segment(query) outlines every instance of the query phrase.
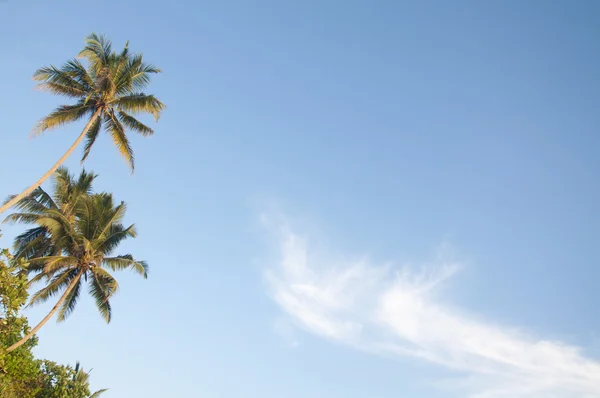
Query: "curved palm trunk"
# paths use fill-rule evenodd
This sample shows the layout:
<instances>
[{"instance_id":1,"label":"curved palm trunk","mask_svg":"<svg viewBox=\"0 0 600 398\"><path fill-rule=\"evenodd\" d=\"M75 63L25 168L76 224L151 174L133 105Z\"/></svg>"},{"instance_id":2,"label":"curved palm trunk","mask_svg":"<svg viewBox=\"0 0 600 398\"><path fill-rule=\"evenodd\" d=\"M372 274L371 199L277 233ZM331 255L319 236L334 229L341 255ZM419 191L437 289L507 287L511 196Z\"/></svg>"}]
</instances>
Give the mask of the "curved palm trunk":
<instances>
[{"instance_id":1,"label":"curved palm trunk","mask_svg":"<svg viewBox=\"0 0 600 398\"><path fill-rule=\"evenodd\" d=\"M77 284L83 274L83 270L78 273L78 274L68 287L55 305L49 313L44 317L40 323L36 326L26 335L22 339L16 343L7 348L6 351L8 353L18 348L25 343L41 329L52 317L56 312L69 294Z\"/></svg>"},{"instance_id":2,"label":"curved palm trunk","mask_svg":"<svg viewBox=\"0 0 600 398\"><path fill-rule=\"evenodd\" d=\"M9 209L22 199L30 194L50 177L64 162L81 142L96 119L100 114L101 110L97 110L87 123L82 132L74 143L52 168L45 173L37 182L2 206L0 208L0 214Z\"/></svg>"}]
</instances>

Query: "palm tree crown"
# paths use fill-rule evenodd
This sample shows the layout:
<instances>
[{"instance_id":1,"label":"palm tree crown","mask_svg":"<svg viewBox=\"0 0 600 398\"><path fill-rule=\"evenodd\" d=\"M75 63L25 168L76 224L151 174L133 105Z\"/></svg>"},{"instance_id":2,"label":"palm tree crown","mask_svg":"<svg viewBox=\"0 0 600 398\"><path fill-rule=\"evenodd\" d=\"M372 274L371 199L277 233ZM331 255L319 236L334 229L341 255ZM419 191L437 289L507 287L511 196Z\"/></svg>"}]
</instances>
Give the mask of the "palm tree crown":
<instances>
[{"instance_id":1,"label":"palm tree crown","mask_svg":"<svg viewBox=\"0 0 600 398\"><path fill-rule=\"evenodd\" d=\"M39 121L33 132L34 135L87 117L90 124L87 130L82 162L86 159L102 127L110 134L114 143L133 171L134 167L134 155L126 134L127 128L148 137L154 133L152 129L132 116L139 113L151 113L157 121L165 106L154 95L147 95L143 91L150 82L150 75L161 72L159 68L144 62L141 54L130 54L127 44L121 52L113 52L111 42L101 35L91 34L86 39L86 45L77 57L87 59L87 68L77 59L69 61L59 69L53 66L41 68L35 72L34 79L41 82L39 88L77 100L74 105L62 105Z\"/></svg>"},{"instance_id":2,"label":"palm tree crown","mask_svg":"<svg viewBox=\"0 0 600 398\"><path fill-rule=\"evenodd\" d=\"M73 382L79 387L83 389L86 393L89 392L90 384L89 377L90 379L90 374L91 370L87 372L83 370L79 362L76 362L75 368L72 370L74 371L73 378ZM85 395L88 396L89 394L89 398L97 398L109 389L102 389L92 393Z\"/></svg>"},{"instance_id":3,"label":"palm tree crown","mask_svg":"<svg viewBox=\"0 0 600 398\"><path fill-rule=\"evenodd\" d=\"M112 195L107 193L91 193L91 186L96 175L82 171L77 179L64 168L60 168L56 176L53 196L38 188L15 206L21 211L8 216L5 221L26 223L37 225L15 238L15 257L24 259L29 263L28 272L34 275L30 281L30 285L44 280L45 286L31 296L30 305L43 302L62 292L61 296L52 311L28 336L32 335L58 310L58 321L64 321L74 309L80 295L82 284L86 281L97 308L106 322L110 322L112 313L110 299L118 288L118 284L109 271L132 269L146 279L148 267L145 262L135 260L131 254L113 256L113 252L123 240L137 236L134 225L126 227L122 224L126 210L126 203L115 204Z\"/></svg>"},{"instance_id":4,"label":"palm tree crown","mask_svg":"<svg viewBox=\"0 0 600 398\"><path fill-rule=\"evenodd\" d=\"M75 99L76 103L72 105L62 105L38 122L32 134L37 135L46 131L87 117L87 123L75 141L65 153L39 180L19 194L0 205L0 213L3 213L44 183L64 162L80 144L85 139L82 163L87 157L101 130L106 130L112 138L114 143L131 168L132 174L134 169L134 154L126 133L128 129L146 136L154 135L154 131L133 116L142 113L151 113L157 121L165 106L155 96L146 94L142 91L150 82L150 75L160 72L158 68L143 61L142 55L129 53L128 43L121 52L113 52L111 42L103 36L92 34L86 38L86 44L79 57L87 60L87 68L77 58L69 61L59 69L53 66L41 68L35 72L34 79L40 82L38 88Z\"/></svg>"}]
</instances>

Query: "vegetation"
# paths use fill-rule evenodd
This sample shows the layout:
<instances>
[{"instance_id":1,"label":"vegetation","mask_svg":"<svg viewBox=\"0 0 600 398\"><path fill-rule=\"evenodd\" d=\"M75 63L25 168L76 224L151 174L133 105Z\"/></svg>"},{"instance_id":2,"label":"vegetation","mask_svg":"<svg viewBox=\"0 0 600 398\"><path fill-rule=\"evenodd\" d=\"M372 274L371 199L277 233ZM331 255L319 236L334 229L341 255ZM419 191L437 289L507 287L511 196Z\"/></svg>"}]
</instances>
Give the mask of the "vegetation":
<instances>
[{"instance_id":1,"label":"vegetation","mask_svg":"<svg viewBox=\"0 0 600 398\"><path fill-rule=\"evenodd\" d=\"M124 202L116 203L109 192L94 193L91 187L96 175L83 171L76 177L60 166L85 139L81 163L85 161L100 132L105 130L134 173L134 155L126 131L132 131L149 137L155 132L135 117L139 114L148 113L157 121L165 107L156 97L144 92L154 74L161 72L158 68L143 61L142 55L131 53L127 43L121 52L113 51L111 42L101 35L91 34L85 39L85 46L76 59L68 61L60 68L50 66L41 68L33 75L40 89L73 99L73 104L60 106L40 120L33 131L34 136L78 120L86 120L85 127L72 145L53 167L34 184L20 194L11 196L0 208L0 214L14 206L17 211L6 218L6 222L25 224L33 226L15 238L13 256L6 250L0 252L0 398L98 398L106 389L90 393L89 376L78 363L73 367L35 358L31 350L39 343L35 333L57 313L59 322L64 320L74 311L85 282L100 314L108 324L111 319L112 309L110 299L118 291L118 284L110 272L131 269L146 279L148 268L146 262L137 260L130 254L112 255L121 242L136 235L135 227L122 225L127 207ZM34 305L57 297L55 305L38 325L31 329L21 310L27 304ZM41 186L51 175L55 175L52 193L46 192ZM45 284L29 298L28 289L39 283Z\"/></svg>"},{"instance_id":2,"label":"vegetation","mask_svg":"<svg viewBox=\"0 0 600 398\"><path fill-rule=\"evenodd\" d=\"M87 68L77 59L70 60L60 68L52 66L41 68L35 72L34 79L40 82L39 88L57 95L65 96L76 100L75 104L61 106L39 121L32 134L35 135L87 117L87 124L73 144L52 168L30 187L0 207L0 213L4 212L44 183L64 162L85 138L85 142L82 163L87 157L100 132L104 128L109 134L120 153L128 163L133 173L134 165L134 154L126 133L127 128L144 136L150 136L154 134L153 130L132 116L141 113L151 113L157 122L165 105L154 96L143 92L150 82L152 74L159 73L160 69L143 61L142 55L129 53L128 43L120 53L113 51L111 42L102 36L92 34L86 38L86 44L78 57L87 60Z\"/></svg>"},{"instance_id":3,"label":"vegetation","mask_svg":"<svg viewBox=\"0 0 600 398\"><path fill-rule=\"evenodd\" d=\"M122 224L126 210L125 202L115 205L112 195L107 193L92 193L92 183L96 176L83 170L77 179L65 169L60 167L56 175L53 195L49 195L40 186L30 195L20 200L15 207L22 211L6 217L6 221L37 225L16 237L14 246L16 251L15 256L28 262L27 272L35 275L29 283L44 281L47 285L31 296L30 305L46 301L62 292L61 296L46 317L19 341L7 348L8 353L28 341L57 311L59 322L65 320L75 307L81 292L83 280L88 282L90 292L99 311L108 324L111 319L110 297L118 290L118 284L109 271L132 269L146 279L148 266L145 262L135 260L131 254L110 256L123 240L137 236L134 225L126 227Z\"/></svg>"},{"instance_id":4,"label":"vegetation","mask_svg":"<svg viewBox=\"0 0 600 398\"><path fill-rule=\"evenodd\" d=\"M68 366L60 365L52 361L35 359L31 351L37 343L37 339L33 338L9 354L0 349L0 397L5 398L98 398L105 390L100 390L92 394L89 388L89 374L82 369L78 362L75 368ZM24 271L26 266L25 262L14 259L7 250L3 250L0 255L0 346L5 347L21 339L28 329L27 319L19 313L27 300L27 277Z\"/></svg>"}]
</instances>

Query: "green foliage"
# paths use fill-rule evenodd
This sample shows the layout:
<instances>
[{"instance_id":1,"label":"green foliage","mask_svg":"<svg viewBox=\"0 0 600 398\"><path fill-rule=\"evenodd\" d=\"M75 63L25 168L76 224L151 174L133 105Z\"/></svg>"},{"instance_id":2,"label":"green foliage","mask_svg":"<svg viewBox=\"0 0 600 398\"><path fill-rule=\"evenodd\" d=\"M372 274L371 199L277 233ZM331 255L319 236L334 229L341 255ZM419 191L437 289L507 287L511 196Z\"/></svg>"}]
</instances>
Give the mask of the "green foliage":
<instances>
[{"instance_id":1,"label":"green foliage","mask_svg":"<svg viewBox=\"0 0 600 398\"><path fill-rule=\"evenodd\" d=\"M67 366L63 366L51 361L40 361L41 365L42 379L41 377L42 387L34 398L94 398L100 396L106 389L98 391L92 394L89 388L89 374L82 370L78 362L74 368Z\"/></svg>"},{"instance_id":2,"label":"green foliage","mask_svg":"<svg viewBox=\"0 0 600 398\"><path fill-rule=\"evenodd\" d=\"M92 183L96 176L83 170L78 177L70 175L66 168L60 168L56 174L53 194L49 195L41 187L17 203L16 208L22 212L9 215L6 220L10 222L18 222L37 225L15 238L15 258L24 259L29 263L26 271L35 275L30 282L45 281L45 287L33 294L29 303L34 304L48 300L64 291L66 295L58 311L58 321L64 321L74 309L81 292L82 284L87 280L89 292L95 300L97 308L106 321L110 323L112 311L109 299L118 291L118 284L109 271L131 269L146 279L148 267L145 262L136 260L129 254L113 256L112 253L124 239L136 237L134 225L126 227L122 224L126 210L126 205L123 201L116 205L111 194L105 193L92 193Z\"/></svg>"},{"instance_id":3,"label":"green foliage","mask_svg":"<svg viewBox=\"0 0 600 398\"><path fill-rule=\"evenodd\" d=\"M134 165L134 155L126 134L126 128L145 136L150 136L155 132L132 116L141 113L151 113L157 122L165 105L156 98L143 92L150 82L150 75L161 72L158 68L143 61L142 55L129 53L128 43L121 52L113 51L111 42L103 36L92 34L86 38L86 45L77 57L87 60L87 67L77 59L68 61L60 68L52 66L40 68L34 73L34 79L42 83L38 85L40 89L76 100L74 105L62 105L38 122L33 134L38 134L84 118L93 122L87 132L82 162L86 159L102 128L111 136L116 147L129 164L133 172Z\"/></svg>"},{"instance_id":4,"label":"green foliage","mask_svg":"<svg viewBox=\"0 0 600 398\"><path fill-rule=\"evenodd\" d=\"M23 317L19 316L19 310L26 302L28 297L27 288L28 279L25 273L26 265L22 260L17 261L10 255L9 251L5 249L0 252L0 336L8 336L20 331L25 325L25 321Z\"/></svg>"},{"instance_id":5,"label":"green foliage","mask_svg":"<svg viewBox=\"0 0 600 398\"><path fill-rule=\"evenodd\" d=\"M36 373L36 367L33 363L33 356L29 350L38 343L35 338L31 339L24 345L9 355L5 353L3 349L18 341L29 330L27 319L19 313L28 299L27 284L27 276L25 272L25 263L21 260L17 261L9 254L8 250L1 250L0 255L0 392L5 389L6 379L5 375L18 374L19 378L13 382L13 389L17 392L31 384L31 379Z\"/></svg>"},{"instance_id":6,"label":"green foliage","mask_svg":"<svg viewBox=\"0 0 600 398\"><path fill-rule=\"evenodd\" d=\"M137 236L133 224L127 227L122 224L126 209L125 203L115 203L110 193L92 193L92 183L96 176L83 171L77 179L62 167L56 174L54 192L50 195L39 187L26 197L21 198L44 181L57 166L53 167L40 181L17 197L12 197L19 212L9 216L5 221L36 225L15 238L15 257L6 250L0 251L0 398L98 398L105 390L90 393L89 376L78 364L73 367L35 358L31 351L38 343L35 333L58 310L58 320L62 321L74 310L85 281L98 309L107 323L111 320L110 298L118 291L118 284L109 271L129 269L146 278L148 269L146 262L137 260L130 254L112 255L123 240ZM136 118L139 113L149 113L157 121L166 106L155 97L144 92L153 75L161 70L143 61L142 55L130 53L128 44L119 52L113 50L111 42L102 36L91 34L86 39L86 45L76 59L68 61L61 67L49 66L38 69L34 75L40 89L73 99L74 103L60 106L39 121L32 134L38 134L83 119L87 121L86 128L76 143L85 135L82 163L86 159L100 132L105 130L133 172L134 156L127 134L128 130L149 137L155 132ZM28 303L34 304L62 294L56 306L41 323L32 330L21 310L29 299L28 286L43 281L46 286L33 294ZM7 201L1 212L14 204ZM59 163L72 152L74 145Z\"/></svg>"},{"instance_id":7,"label":"green foliage","mask_svg":"<svg viewBox=\"0 0 600 398\"><path fill-rule=\"evenodd\" d=\"M25 270L26 264L21 260L16 260L9 254L8 250L1 250L0 255L0 397L5 398L94 398L99 396L104 390L91 394L89 387L89 374L83 371L78 363L74 368L49 361L35 359L31 351L37 343L37 338L32 338L25 344L10 353L4 353L3 348L11 345L22 338L29 329L27 319L19 312L27 301L27 276Z\"/></svg>"}]
</instances>

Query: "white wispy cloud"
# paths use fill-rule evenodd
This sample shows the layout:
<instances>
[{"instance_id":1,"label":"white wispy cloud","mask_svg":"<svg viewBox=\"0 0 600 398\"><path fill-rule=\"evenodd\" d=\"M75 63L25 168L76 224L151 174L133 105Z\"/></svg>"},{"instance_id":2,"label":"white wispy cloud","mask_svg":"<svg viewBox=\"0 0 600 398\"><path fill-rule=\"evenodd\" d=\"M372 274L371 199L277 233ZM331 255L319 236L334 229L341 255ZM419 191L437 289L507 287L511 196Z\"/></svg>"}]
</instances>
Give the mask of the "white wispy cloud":
<instances>
[{"instance_id":1,"label":"white wispy cloud","mask_svg":"<svg viewBox=\"0 0 600 398\"><path fill-rule=\"evenodd\" d=\"M456 378L439 382L441 387L460 391L461 396L476 398L585 398L600 397L600 362L585 357L579 348L556 341L550 341L527 335L514 328L495 325L464 314L458 309L445 306L440 297L440 288L461 266L440 257L431 265L417 269L405 267L398 270L388 265L377 266L364 259L354 261L340 260L339 254L309 249L306 240L293 232L283 223L275 227L280 257L265 273L272 298L297 325L317 335L370 353L391 356L413 357L456 372Z\"/></svg>"}]
</instances>

